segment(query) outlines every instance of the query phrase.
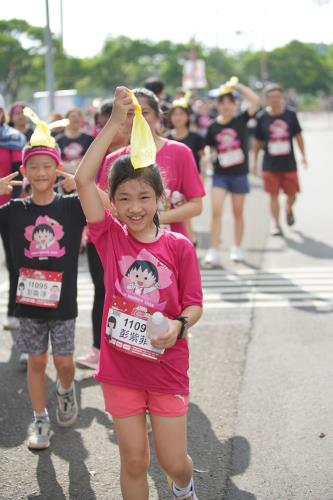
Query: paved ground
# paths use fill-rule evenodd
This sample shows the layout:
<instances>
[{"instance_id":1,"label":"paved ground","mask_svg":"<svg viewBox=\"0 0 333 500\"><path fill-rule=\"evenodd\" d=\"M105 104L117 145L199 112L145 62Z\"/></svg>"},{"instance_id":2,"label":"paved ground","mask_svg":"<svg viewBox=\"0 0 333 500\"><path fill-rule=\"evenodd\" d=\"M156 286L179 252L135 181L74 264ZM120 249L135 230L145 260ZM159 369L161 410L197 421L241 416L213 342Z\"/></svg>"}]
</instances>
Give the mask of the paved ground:
<instances>
[{"instance_id":1,"label":"paved ground","mask_svg":"<svg viewBox=\"0 0 333 500\"><path fill-rule=\"evenodd\" d=\"M247 202L246 261L244 265L234 266L227 260L231 237L231 217L229 207L225 216L222 250L226 269L222 271L203 271L205 311L202 321L192 330L191 359L192 399L189 414L189 448L195 464L195 478L199 500L333 500L332 461L332 416L333 405L330 387L333 369L331 359L332 345L333 245L329 215L332 210L331 188L333 179L330 154L333 132L326 117L304 116L305 132L311 168L301 175L303 193L297 207L295 229L286 229L284 239L270 237L267 201L258 178L251 178L252 193ZM24 373L20 371L11 335L4 331L0 333L0 500L121 499L118 477L118 451L111 420L104 412L99 386L86 370L78 370L76 376L81 412L73 429L55 429L51 449L36 453L29 452L25 445L31 414ZM82 354L91 341L90 313L92 293L84 255L80 262L79 293L80 314L77 325L77 354ZM165 479L153 456L150 472L151 499L169 499ZM209 200L207 196L204 213L195 223L201 245L208 246ZM48 406L51 419L55 421L54 371L50 363L47 375ZM6 271L1 267L0 294L0 320L4 318L6 298Z\"/></svg>"}]
</instances>

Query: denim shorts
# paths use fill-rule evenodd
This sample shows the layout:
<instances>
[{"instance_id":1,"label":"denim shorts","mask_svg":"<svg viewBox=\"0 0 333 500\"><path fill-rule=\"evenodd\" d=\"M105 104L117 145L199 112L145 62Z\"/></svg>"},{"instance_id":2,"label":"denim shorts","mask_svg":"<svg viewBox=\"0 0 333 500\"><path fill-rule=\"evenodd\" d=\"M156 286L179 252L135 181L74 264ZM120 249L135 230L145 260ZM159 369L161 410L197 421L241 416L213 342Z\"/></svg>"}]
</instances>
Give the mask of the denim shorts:
<instances>
[{"instance_id":1,"label":"denim shorts","mask_svg":"<svg viewBox=\"0 0 333 500\"><path fill-rule=\"evenodd\" d=\"M18 349L22 352L38 355L46 353L48 349L49 336L50 337L52 349L52 354L62 356L74 354L74 343L75 319L63 320L49 320L29 318L20 318L20 325L16 342Z\"/></svg>"},{"instance_id":2,"label":"denim shorts","mask_svg":"<svg viewBox=\"0 0 333 500\"><path fill-rule=\"evenodd\" d=\"M214 174L213 177L212 186L220 188L225 190L231 193L238 194L247 194L250 190L249 186L248 177L246 174L242 175L232 175Z\"/></svg>"}]
</instances>

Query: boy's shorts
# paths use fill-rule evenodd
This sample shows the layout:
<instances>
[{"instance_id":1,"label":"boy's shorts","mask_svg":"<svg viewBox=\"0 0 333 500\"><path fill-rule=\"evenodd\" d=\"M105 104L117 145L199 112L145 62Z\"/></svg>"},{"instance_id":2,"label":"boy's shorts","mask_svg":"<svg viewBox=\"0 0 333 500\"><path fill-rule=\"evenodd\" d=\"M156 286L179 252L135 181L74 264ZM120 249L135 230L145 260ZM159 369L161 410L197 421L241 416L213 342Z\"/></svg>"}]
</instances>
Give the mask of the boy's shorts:
<instances>
[{"instance_id":1,"label":"boy's shorts","mask_svg":"<svg viewBox=\"0 0 333 500\"><path fill-rule=\"evenodd\" d=\"M216 172L213 176L212 186L220 188L234 194L246 194L250 192L248 177L247 175L231 175L217 174Z\"/></svg>"},{"instance_id":2,"label":"boy's shorts","mask_svg":"<svg viewBox=\"0 0 333 500\"><path fill-rule=\"evenodd\" d=\"M102 383L102 386L106 411L110 413L115 418L124 418L137 415L149 411L150 414L165 417L176 417L185 415L187 413L189 404L189 395L159 393L159 392L136 389L110 384Z\"/></svg>"},{"instance_id":3,"label":"boy's shorts","mask_svg":"<svg viewBox=\"0 0 333 500\"><path fill-rule=\"evenodd\" d=\"M16 343L19 350L26 353L36 355L46 353L48 350L49 335L51 339L52 354L62 356L73 355L74 351L74 343L75 319L63 320L49 320L29 318L20 318L20 325Z\"/></svg>"},{"instance_id":4,"label":"boy's shorts","mask_svg":"<svg viewBox=\"0 0 333 500\"><path fill-rule=\"evenodd\" d=\"M287 196L293 196L300 191L299 181L298 178L297 171L279 172L263 171L263 179L264 187L265 191L272 195L278 195L281 189Z\"/></svg>"}]
</instances>

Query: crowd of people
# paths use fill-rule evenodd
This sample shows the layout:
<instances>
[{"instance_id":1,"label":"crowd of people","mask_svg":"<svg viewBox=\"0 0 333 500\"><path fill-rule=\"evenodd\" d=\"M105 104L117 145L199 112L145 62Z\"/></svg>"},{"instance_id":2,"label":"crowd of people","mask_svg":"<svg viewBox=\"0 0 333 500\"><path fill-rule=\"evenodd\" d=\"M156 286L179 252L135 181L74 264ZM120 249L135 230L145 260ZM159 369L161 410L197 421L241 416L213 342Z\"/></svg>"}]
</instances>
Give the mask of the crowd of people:
<instances>
[{"instance_id":1,"label":"crowd of people","mask_svg":"<svg viewBox=\"0 0 333 500\"><path fill-rule=\"evenodd\" d=\"M144 87L131 90L118 86L113 100L104 102L96 113L94 126L87 127L83 111L78 108L69 109L63 122L57 114L55 123L48 126L21 103L14 103L6 117L4 100L0 95L0 226L10 283L7 319L4 328L15 330L22 363L27 362L28 387L34 414L33 429L28 441L29 449L44 449L50 445L51 426L46 406L45 381L49 340L57 375L56 391L58 402L56 417L59 426L73 426L78 414L74 380L75 365L95 369L95 378L101 382L106 409L114 420L120 451L121 468L120 479L124 499L148 499L147 473L149 462L149 449L147 439L147 412L150 416L158 460L169 478L173 499L195 499L192 462L187 452L186 423L189 395L187 330L199 320L202 313L202 294L199 264L195 248L197 240L190 220L200 215L207 185L211 185L211 210L210 247L200 265L209 268L222 266L220 247L224 201L231 194L234 228L234 243L230 251L230 260L243 262L242 242L244 231L245 196L249 193L249 156L252 150L254 172L259 172L259 152L263 150L262 168L264 189L271 196L272 235L283 237L279 192L286 194L285 216L288 226L295 223L294 205L299 188L293 141L295 137L305 166L306 157L302 131L295 111L286 106L281 86L272 84L265 87L263 103L256 93L234 77L220 87L216 101L206 100L177 88L174 100L165 96L162 82L150 78ZM86 251L95 294L92 309L92 347L86 355L74 359L75 319L77 315L77 279L79 254ZM131 132L138 113L147 123L156 152L155 163L134 168L131 159ZM168 318L168 330L153 341L146 337L147 317L158 311Z\"/></svg>"}]
</instances>

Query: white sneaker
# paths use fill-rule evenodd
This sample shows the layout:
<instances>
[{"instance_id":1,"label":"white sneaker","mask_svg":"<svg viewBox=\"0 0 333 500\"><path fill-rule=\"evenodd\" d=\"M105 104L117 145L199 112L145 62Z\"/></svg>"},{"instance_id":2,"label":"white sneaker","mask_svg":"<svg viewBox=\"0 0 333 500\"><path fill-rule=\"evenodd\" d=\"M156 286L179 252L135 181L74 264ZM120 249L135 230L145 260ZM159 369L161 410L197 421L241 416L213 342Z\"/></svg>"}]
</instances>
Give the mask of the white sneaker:
<instances>
[{"instance_id":1,"label":"white sneaker","mask_svg":"<svg viewBox=\"0 0 333 500\"><path fill-rule=\"evenodd\" d=\"M239 246L232 246L231 248L230 255L230 259L235 262L242 262L244 259L244 254L242 250Z\"/></svg>"},{"instance_id":2,"label":"white sneaker","mask_svg":"<svg viewBox=\"0 0 333 500\"><path fill-rule=\"evenodd\" d=\"M204 261L204 265L208 267L222 267L221 256L218 250L214 249L215 248L210 248L207 253Z\"/></svg>"},{"instance_id":3,"label":"white sneaker","mask_svg":"<svg viewBox=\"0 0 333 500\"><path fill-rule=\"evenodd\" d=\"M67 392L63 394L59 394L58 388L60 383L57 379L56 385L57 391L56 389L58 404L56 411L56 416L58 425L62 427L68 427L73 425L77 418L78 414L78 406L74 382L72 384L72 388Z\"/></svg>"},{"instance_id":4,"label":"white sneaker","mask_svg":"<svg viewBox=\"0 0 333 500\"><path fill-rule=\"evenodd\" d=\"M28 440L28 449L44 449L49 447L51 435L49 419L39 419L35 418L33 422L33 428Z\"/></svg>"},{"instance_id":5,"label":"white sneaker","mask_svg":"<svg viewBox=\"0 0 333 500\"><path fill-rule=\"evenodd\" d=\"M3 324L3 328L6 330L15 330L19 328L20 324L19 319L15 317L11 316L8 316Z\"/></svg>"},{"instance_id":6,"label":"white sneaker","mask_svg":"<svg viewBox=\"0 0 333 500\"><path fill-rule=\"evenodd\" d=\"M283 236L283 234L282 230L280 226L273 226L271 230L271 235L274 236Z\"/></svg>"}]
</instances>

